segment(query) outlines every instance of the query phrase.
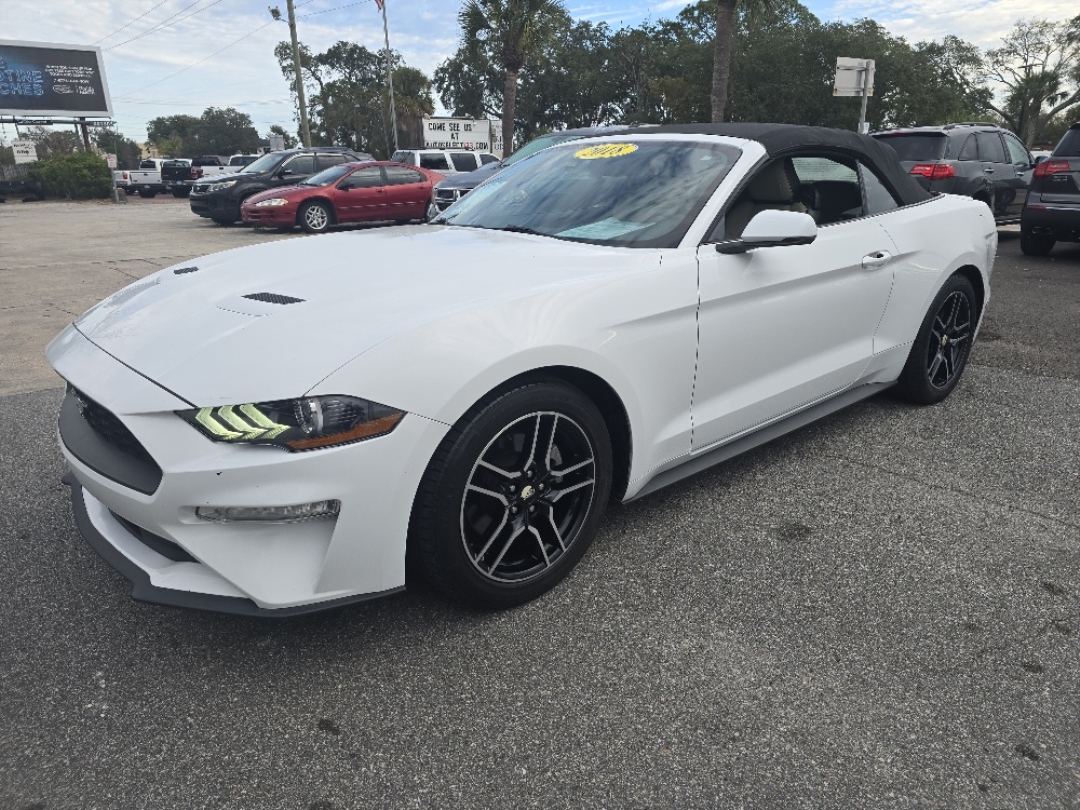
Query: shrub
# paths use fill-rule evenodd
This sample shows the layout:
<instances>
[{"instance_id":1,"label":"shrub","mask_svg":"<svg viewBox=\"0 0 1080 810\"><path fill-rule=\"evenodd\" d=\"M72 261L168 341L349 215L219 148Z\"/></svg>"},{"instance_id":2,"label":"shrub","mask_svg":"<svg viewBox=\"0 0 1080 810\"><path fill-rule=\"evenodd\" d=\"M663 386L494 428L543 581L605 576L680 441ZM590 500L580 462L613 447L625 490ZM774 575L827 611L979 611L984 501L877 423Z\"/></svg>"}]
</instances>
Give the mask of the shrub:
<instances>
[{"instance_id":1,"label":"shrub","mask_svg":"<svg viewBox=\"0 0 1080 810\"><path fill-rule=\"evenodd\" d=\"M112 192L112 174L105 161L95 153L77 152L72 154L60 155L36 163L30 173L40 180L45 196L78 199L109 198Z\"/></svg>"}]
</instances>

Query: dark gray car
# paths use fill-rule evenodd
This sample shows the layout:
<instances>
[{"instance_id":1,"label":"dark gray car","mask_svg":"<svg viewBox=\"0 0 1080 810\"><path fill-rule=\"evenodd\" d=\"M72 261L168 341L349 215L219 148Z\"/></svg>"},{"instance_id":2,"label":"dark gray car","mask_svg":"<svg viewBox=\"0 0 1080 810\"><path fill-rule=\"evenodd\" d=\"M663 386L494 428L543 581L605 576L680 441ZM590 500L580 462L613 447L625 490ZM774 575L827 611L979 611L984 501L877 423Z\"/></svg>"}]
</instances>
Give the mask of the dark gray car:
<instances>
[{"instance_id":1,"label":"dark gray car","mask_svg":"<svg viewBox=\"0 0 1080 810\"><path fill-rule=\"evenodd\" d=\"M1035 169L1029 195L1021 216L1021 250L1028 255L1048 255L1057 241L1080 242L1080 121L1070 127L1050 156L1040 161Z\"/></svg>"},{"instance_id":2,"label":"dark gray car","mask_svg":"<svg viewBox=\"0 0 1080 810\"><path fill-rule=\"evenodd\" d=\"M1032 178L1034 159L1020 140L1011 132L995 125L983 123L957 123L948 125L905 128L876 132L871 135L891 146L897 153L904 168L929 191L963 195L985 202L992 210L998 225L1019 223Z\"/></svg>"},{"instance_id":3,"label":"dark gray car","mask_svg":"<svg viewBox=\"0 0 1080 810\"><path fill-rule=\"evenodd\" d=\"M523 146L501 161L489 163L474 171L452 175L441 181L434 187L432 203L428 212L429 219L444 211L461 197L498 172L507 167L546 148L568 141L596 135L623 133L630 127L622 126L605 126L572 129L549 133L538 137Z\"/></svg>"}]
</instances>

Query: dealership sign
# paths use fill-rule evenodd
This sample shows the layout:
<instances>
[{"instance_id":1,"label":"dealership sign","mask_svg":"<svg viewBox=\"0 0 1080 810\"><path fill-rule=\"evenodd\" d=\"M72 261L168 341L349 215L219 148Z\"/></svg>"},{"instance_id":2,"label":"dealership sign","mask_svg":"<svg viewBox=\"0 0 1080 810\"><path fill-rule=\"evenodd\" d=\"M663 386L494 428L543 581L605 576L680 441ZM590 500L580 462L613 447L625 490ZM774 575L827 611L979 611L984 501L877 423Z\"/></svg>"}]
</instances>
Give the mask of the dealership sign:
<instances>
[{"instance_id":1,"label":"dealership sign","mask_svg":"<svg viewBox=\"0 0 1080 810\"><path fill-rule=\"evenodd\" d=\"M491 151L491 126L489 121L466 118L434 117L424 117L422 121L423 135L423 148L446 149L459 149L473 151Z\"/></svg>"},{"instance_id":2,"label":"dealership sign","mask_svg":"<svg viewBox=\"0 0 1080 810\"><path fill-rule=\"evenodd\" d=\"M15 140L12 144L15 164L30 163L37 161L36 145L34 141L28 140Z\"/></svg>"},{"instance_id":3,"label":"dealership sign","mask_svg":"<svg viewBox=\"0 0 1080 810\"><path fill-rule=\"evenodd\" d=\"M112 107L103 67L101 51L98 47L0 40L0 114L23 115L50 115L112 118Z\"/></svg>"}]
</instances>

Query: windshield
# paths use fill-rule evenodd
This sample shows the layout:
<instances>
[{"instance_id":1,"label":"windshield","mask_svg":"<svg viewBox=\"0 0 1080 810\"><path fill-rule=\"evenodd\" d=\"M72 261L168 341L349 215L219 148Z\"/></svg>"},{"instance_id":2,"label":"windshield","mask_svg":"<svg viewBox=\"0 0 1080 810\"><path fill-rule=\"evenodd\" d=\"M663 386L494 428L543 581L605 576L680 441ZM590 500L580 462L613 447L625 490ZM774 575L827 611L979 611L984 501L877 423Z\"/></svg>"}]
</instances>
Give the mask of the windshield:
<instances>
[{"instance_id":1,"label":"windshield","mask_svg":"<svg viewBox=\"0 0 1080 810\"><path fill-rule=\"evenodd\" d=\"M589 243L633 247L675 247L699 211L741 154L737 148L701 141L593 141L586 145L572 144L545 151L491 178L445 211L435 222L449 225L524 232Z\"/></svg>"},{"instance_id":2,"label":"windshield","mask_svg":"<svg viewBox=\"0 0 1080 810\"><path fill-rule=\"evenodd\" d=\"M249 164L239 171L242 173L255 173L260 174L268 172L278 165L282 158L282 153L270 153Z\"/></svg>"},{"instance_id":3,"label":"windshield","mask_svg":"<svg viewBox=\"0 0 1080 810\"><path fill-rule=\"evenodd\" d=\"M517 150L503 161L503 166L510 166L546 148L573 140L581 139L586 136L574 134L549 133L535 139Z\"/></svg>"},{"instance_id":4,"label":"windshield","mask_svg":"<svg viewBox=\"0 0 1080 810\"><path fill-rule=\"evenodd\" d=\"M314 175L303 182L299 183L300 186L314 186L323 187L331 184L352 171L354 167L343 165L334 166Z\"/></svg>"},{"instance_id":5,"label":"windshield","mask_svg":"<svg viewBox=\"0 0 1080 810\"><path fill-rule=\"evenodd\" d=\"M886 143L896 151L900 161L912 162L939 160L943 158L947 139L945 135L917 134L875 135L875 138Z\"/></svg>"},{"instance_id":6,"label":"windshield","mask_svg":"<svg viewBox=\"0 0 1080 810\"><path fill-rule=\"evenodd\" d=\"M257 158L254 156L242 155L238 155L232 157L229 161L229 166L246 166L253 162Z\"/></svg>"}]
</instances>

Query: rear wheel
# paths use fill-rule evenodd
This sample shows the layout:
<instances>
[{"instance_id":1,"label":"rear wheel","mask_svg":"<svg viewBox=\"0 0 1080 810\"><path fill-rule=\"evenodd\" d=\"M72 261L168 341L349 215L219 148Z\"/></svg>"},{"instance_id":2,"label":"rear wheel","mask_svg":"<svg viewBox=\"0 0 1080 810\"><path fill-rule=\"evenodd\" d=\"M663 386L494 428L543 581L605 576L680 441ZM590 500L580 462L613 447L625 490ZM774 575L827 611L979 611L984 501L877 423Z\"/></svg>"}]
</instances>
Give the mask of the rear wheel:
<instances>
[{"instance_id":1,"label":"rear wheel","mask_svg":"<svg viewBox=\"0 0 1080 810\"><path fill-rule=\"evenodd\" d=\"M190 193L190 189L185 187L186 188L174 188L171 193L176 198L187 198Z\"/></svg>"},{"instance_id":2,"label":"rear wheel","mask_svg":"<svg viewBox=\"0 0 1080 810\"><path fill-rule=\"evenodd\" d=\"M226 227L232 225L236 221L234 218L226 217L214 216L216 217L211 217L212 221L217 225Z\"/></svg>"},{"instance_id":3,"label":"rear wheel","mask_svg":"<svg viewBox=\"0 0 1080 810\"><path fill-rule=\"evenodd\" d=\"M144 190L140 192L140 196L144 198L150 199L156 196L157 192L155 191Z\"/></svg>"},{"instance_id":4,"label":"rear wheel","mask_svg":"<svg viewBox=\"0 0 1080 810\"><path fill-rule=\"evenodd\" d=\"M966 366L977 321L977 304L973 287L968 279L960 275L954 275L945 284L933 301L924 319L898 383L900 396L920 404L933 404L944 400L956 386Z\"/></svg>"},{"instance_id":5,"label":"rear wheel","mask_svg":"<svg viewBox=\"0 0 1080 810\"><path fill-rule=\"evenodd\" d=\"M298 222L307 233L324 233L333 223L332 213L326 204L316 201L312 201L304 204L298 212Z\"/></svg>"},{"instance_id":6,"label":"rear wheel","mask_svg":"<svg viewBox=\"0 0 1080 810\"><path fill-rule=\"evenodd\" d=\"M434 455L419 488L410 525L409 564L442 592L483 607L508 608L536 598L559 583L585 554L594 537L611 493L612 457L607 428L596 406L580 391L556 381L533 381L489 398L474 407L454 426Z\"/></svg>"},{"instance_id":7,"label":"rear wheel","mask_svg":"<svg viewBox=\"0 0 1080 810\"><path fill-rule=\"evenodd\" d=\"M1021 250L1025 255L1032 256L1047 256L1054 247L1056 240L1050 236L1032 233L1031 231L1022 229L1020 242Z\"/></svg>"}]
</instances>

